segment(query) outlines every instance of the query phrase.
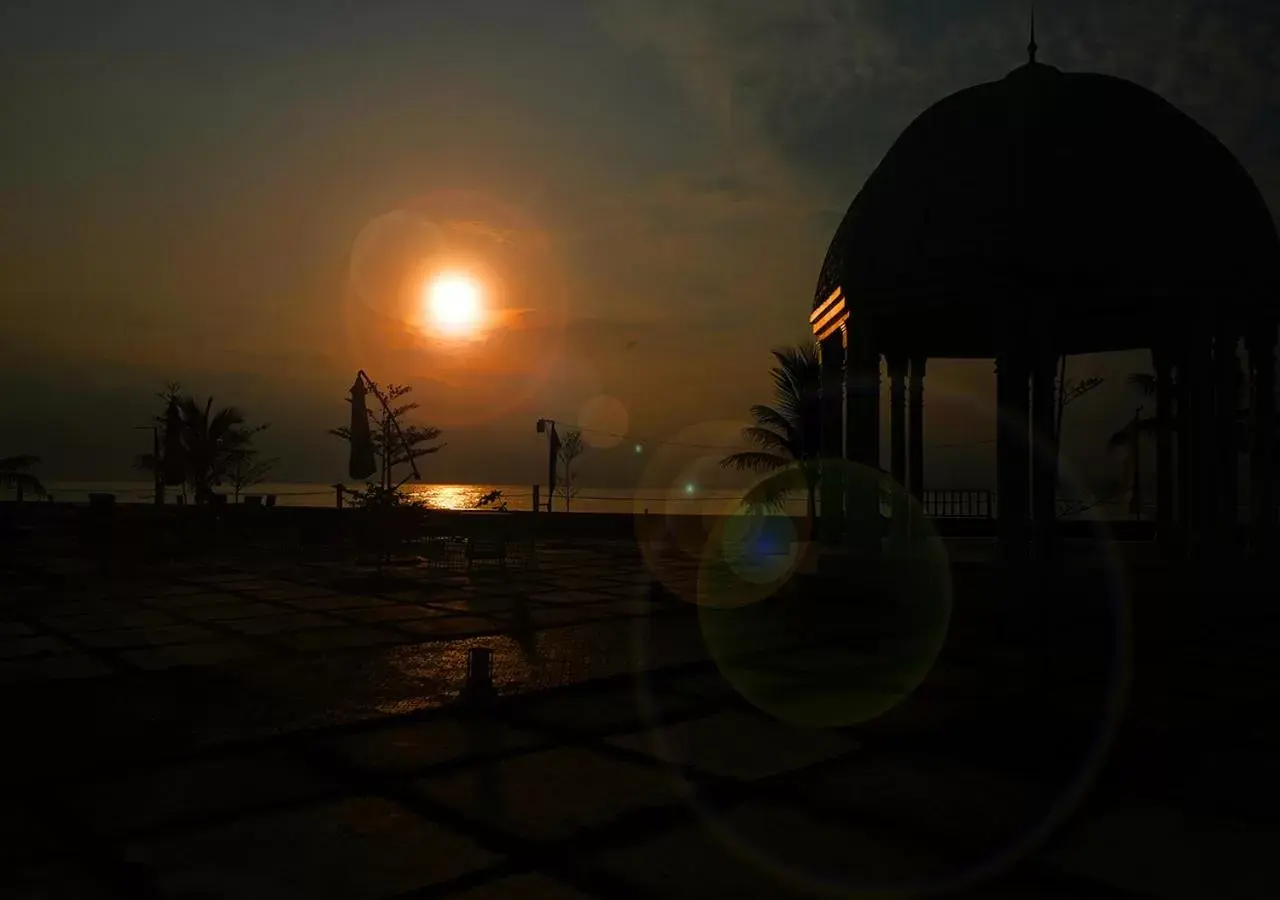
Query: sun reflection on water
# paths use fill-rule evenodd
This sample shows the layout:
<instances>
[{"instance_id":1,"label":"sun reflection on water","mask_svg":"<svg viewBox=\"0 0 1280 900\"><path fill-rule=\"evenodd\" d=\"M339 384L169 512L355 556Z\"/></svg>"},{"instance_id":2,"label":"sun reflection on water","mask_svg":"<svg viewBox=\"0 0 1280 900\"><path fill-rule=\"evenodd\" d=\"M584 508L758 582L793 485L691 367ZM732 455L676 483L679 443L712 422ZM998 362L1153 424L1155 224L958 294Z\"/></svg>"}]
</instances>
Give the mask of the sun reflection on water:
<instances>
[{"instance_id":1,"label":"sun reflection on water","mask_svg":"<svg viewBox=\"0 0 1280 900\"><path fill-rule=\"evenodd\" d=\"M460 510L475 508L479 500L485 493L484 488L471 485L406 485L405 490L416 500L423 502L429 507L437 509Z\"/></svg>"}]
</instances>

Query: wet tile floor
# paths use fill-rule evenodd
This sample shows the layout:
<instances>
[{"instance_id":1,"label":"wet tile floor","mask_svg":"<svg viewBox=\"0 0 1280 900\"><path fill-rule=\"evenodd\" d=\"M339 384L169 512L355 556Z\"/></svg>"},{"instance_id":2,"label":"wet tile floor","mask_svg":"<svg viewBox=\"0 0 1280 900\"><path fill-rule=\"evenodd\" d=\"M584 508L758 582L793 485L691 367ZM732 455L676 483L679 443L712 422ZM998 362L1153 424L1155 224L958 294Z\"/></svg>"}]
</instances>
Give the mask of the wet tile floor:
<instances>
[{"instance_id":1,"label":"wet tile floor","mask_svg":"<svg viewBox=\"0 0 1280 900\"><path fill-rule=\"evenodd\" d=\"M1033 842L1045 824L1075 807L1085 760L1063 772L1004 765L1000 754L943 754L927 730L984 688L943 663L882 729L811 730L784 724L745 703L707 659L696 621L678 598L649 592L646 564L613 548L584 546L544 556L532 572L419 573L412 583L347 589L361 574L330 566L210 567L112 583L19 586L0 606L0 672L12 759L0 783L0 895L7 897L583 898L848 896L907 893L949 884L966 897L1273 897L1263 864L1280 830L1114 794L1092 800L1044 846ZM501 700L477 711L454 705L470 646L492 647ZM1010 741L1028 728L1009 721Z\"/></svg>"}]
</instances>

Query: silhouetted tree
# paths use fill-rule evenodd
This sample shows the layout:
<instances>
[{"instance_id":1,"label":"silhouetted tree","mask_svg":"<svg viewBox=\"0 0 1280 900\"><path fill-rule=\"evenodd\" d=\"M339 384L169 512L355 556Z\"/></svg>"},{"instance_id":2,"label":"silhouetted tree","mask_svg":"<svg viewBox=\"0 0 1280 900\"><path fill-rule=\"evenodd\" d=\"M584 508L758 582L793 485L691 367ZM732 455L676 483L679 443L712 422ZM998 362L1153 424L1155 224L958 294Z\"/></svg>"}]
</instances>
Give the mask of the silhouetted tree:
<instances>
[{"instance_id":1,"label":"silhouetted tree","mask_svg":"<svg viewBox=\"0 0 1280 900\"><path fill-rule=\"evenodd\" d=\"M246 448L234 454L227 468L226 479L233 491L233 503L238 504L241 492L247 488L264 482L278 462L278 458L257 459L257 451L251 448Z\"/></svg>"},{"instance_id":2,"label":"silhouetted tree","mask_svg":"<svg viewBox=\"0 0 1280 900\"><path fill-rule=\"evenodd\" d=\"M1059 356L1058 375L1056 380L1057 394L1054 433L1053 433L1055 454L1060 454L1062 442L1063 422L1065 408L1076 400L1101 386L1105 379L1098 377L1085 378L1079 381L1071 381L1067 379L1067 371L1068 355Z\"/></svg>"},{"instance_id":3,"label":"silhouetted tree","mask_svg":"<svg viewBox=\"0 0 1280 900\"><path fill-rule=\"evenodd\" d=\"M0 485L16 491L20 499L26 491L41 497L46 495L46 489L36 476L27 471L40 463L39 457L32 455L18 455L0 458Z\"/></svg>"},{"instance_id":4,"label":"silhouetted tree","mask_svg":"<svg viewBox=\"0 0 1280 900\"><path fill-rule=\"evenodd\" d=\"M1098 377L1090 377L1078 381L1064 380L1059 387L1059 397L1060 409L1064 409L1082 397L1098 388L1105 383L1105 379ZM1061 431L1061 419L1058 419L1057 429Z\"/></svg>"},{"instance_id":5,"label":"silhouetted tree","mask_svg":"<svg viewBox=\"0 0 1280 900\"><path fill-rule=\"evenodd\" d=\"M1238 394L1233 436L1238 452L1248 453L1251 415L1246 394L1247 384L1238 355L1235 360L1235 378ZM1135 429L1140 438L1155 434L1158 430L1155 415L1133 418L1122 428L1110 436L1107 445L1110 449L1132 446ZM1145 397L1155 397L1158 383L1156 377L1149 373L1133 373L1125 380ZM1177 406L1177 381L1176 374L1170 379L1170 386L1174 396L1169 425L1171 433L1180 431L1180 418Z\"/></svg>"},{"instance_id":6,"label":"silhouetted tree","mask_svg":"<svg viewBox=\"0 0 1280 900\"><path fill-rule=\"evenodd\" d=\"M508 511L508 504L501 490L494 490L487 493L477 500L474 508L481 509L491 509L504 512Z\"/></svg>"},{"instance_id":7,"label":"silhouetted tree","mask_svg":"<svg viewBox=\"0 0 1280 900\"><path fill-rule=\"evenodd\" d=\"M390 384L382 392L387 401L388 409L370 392L367 412L369 419L372 442L383 473L383 484L395 487L394 472L395 467L440 451L446 444L436 443L442 434L441 429L431 426L410 425L405 423L405 417L420 406L415 402L397 403L414 389L410 386ZM347 442L351 440L350 426L331 428L328 433ZM377 390L381 390L380 386L369 382ZM375 497L383 496L380 491Z\"/></svg>"},{"instance_id":8,"label":"silhouetted tree","mask_svg":"<svg viewBox=\"0 0 1280 900\"><path fill-rule=\"evenodd\" d=\"M821 429L821 369L817 346L806 344L771 351L776 364L771 371L775 395L774 406L756 405L749 409L755 425L742 429L743 440L759 449L732 453L721 460L721 467L742 472L771 473L775 476L756 485L744 500L744 504L753 507L783 508L788 494L800 487L806 492L806 512L811 523L816 517L816 491L820 481Z\"/></svg>"},{"instance_id":9,"label":"silhouetted tree","mask_svg":"<svg viewBox=\"0 0 1280 900\"><path fill-rule=\"evenodd\" d=\"M1234 361L1234 379L1237 386L1237 407L1232 430L1232 439L1238 454L1249 455L1251 448L1250 438L1253 428L1253 419L1247 395L1247 380L1244 375L1242 362L1238 354ZM1109 449L1128 449L1130 453L1129 466L1134 465L1133 455L1140 451L1141 441L1157 434L1158 424L1155 415L1139 415L1130 419L1125 425L1110 436L1106 444ZM1133 373L1125 380L1144 397L1155 397L1158 389L1158 379L1150 373ZM1177 406L1177 377L1175 372L1170 379L1170 387L1173 392L1169 427L1171 434L1177 434L1182 428L1180 412ZM1273 414L1271 427L1280 429L1280 414ZM1275 458L1280 462L1280 440L1276 443Z\"/></svg>"},{"instance_id":10,"label":"silhouetted tree","mask_svg":"<svg viewBox=\"0 0 1280 900\"><path fill-rule=\"evenodd\" d=\"M581 431L575 430L567 433L560 443L557 455L560 467L560 472L557 482L556 491L564 498L564 510L569 512L571 501L581 490L575 485L576 471L575 462L586 450Z\"/></svg>"},{"instance_id":11,"label":"silhouetted tree","mask_svg":"<svg viewBox=\"0 0 1280 900\"><path fill-rule=\"evenodd\" d=\"M167 413L171 405L180 406L185 393L180 383L174 381L168 383L164 389L155 395L163 404L159 413L152 418L152 423L162 438L158 441L159 456L153 453L137 454L134 459L133 468L138 471L147 473L159 481L165 468L166 440L162 437L166 434L168 423ZM175 463L179 471L185 471L185 460L177 460ZM181 485L181 491L185 496L185 485ZM177 447L181 447L180 440Z\"/></svg>"},{"instance_id":12,"label":"silhouetted tree","mask_svg":"<svg viewBox=\"0 0 1280 900\"><path fill-rule=\"evenodd\" d=\"M157 395L165 402L165 409L154 419L158 427L167 428L167 411L171 401L177 404L180 443L186 486L191 488L196 503L208 502L236 462L252 452L252 440L269 425L249 426L245 414L238 408L229 406L214 411L212 396L202 405L175 383L170 383L166 390ZM135 460L135 468L152 473L165 462L151 454L139 454Z\"/></svg>"},{"instance_id":13,"label":"silhouetted tree","mask_svg":"<svg viewBox=\"0 0 1280 900\"><path fill-rule=\"evenodd\" d=\"M1107 444L1109 449L1129 448L1133 446L1136 431L1140 435L1154 434L1157 430L1157 421L1155 416L1139 416L1130 419L1124 426L1109 437ZM1137 390L1143 397L1152 398L1156 396L1158 383L1156 377L1149 373L1132 373L1126 377L1126 383ZM1179 431L1178 416L1176 406L1172 406L1172 412L1169 425L1172 432ZM1176 399L1176 382L1172 377L1170 383Z\"/></svg>"},{"instance_id":14,"label":"silhouetted tree","mask_svg":"<svg viewBox=\"0 0 1280 900\"><path fill-rule=\"evenodd\" d=\"M1156 376L1150 373L1132 373L1126 379L1127 383L1138 389L1141 394L1146 397L1156 397L1158 383ZM1176 389L1176 376L1172 376L1170 380L1171 387Z\"/></svg>"},{"instance_id":15,"label":"silhouetted tree","mask_svg":"<svg viewBox=\"0 0 1280 900\"><path fill-rule=\"evenodd\" d=\"M412 508L417 509L426 508L426 503L413 495L395 486L388 490L381 485L368 482L364 490L348 490L344 493L351 508L364 509Z\"/></svg>"},{"instance_id":16,"label":"silhouetted tree","mask_svg":"<svg viewBox=\"0 0 1280 900\"><path fill-rule=\"evenodd\" d=\"M248 449L253 437L268 425L248 427L244 413L235 407L224 407L214 412L212 396L202 406L190 396L184 397L179 406L183 429L183 444L187 467L187 482L191 486L197 503L207 502L226 475L232 463Z\"/></svg>"}]
</instances>

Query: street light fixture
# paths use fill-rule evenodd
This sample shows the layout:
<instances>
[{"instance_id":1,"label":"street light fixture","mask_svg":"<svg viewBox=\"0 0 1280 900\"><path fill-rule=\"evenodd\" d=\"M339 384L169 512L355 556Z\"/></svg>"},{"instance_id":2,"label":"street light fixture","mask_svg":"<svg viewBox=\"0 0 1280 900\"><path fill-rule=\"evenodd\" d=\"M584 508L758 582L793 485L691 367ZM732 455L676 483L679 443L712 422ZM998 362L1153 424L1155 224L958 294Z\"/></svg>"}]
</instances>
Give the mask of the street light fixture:
<instances>
[{"instance_id":1,"label":"street light fixture","mask_svg":"<svg viewBox=\"0 0 1280 900\"><path fill-rule=\"evenodd\" d=\"M561 442L555 427L555 420L547 418L539 418L536 423L537 434L549 433L548 477L549 485L547 504L547 510L550 514L553 510L553 503L557 477L557 459L560 448Z\"/></svg>"},{"instance_id":2,"label":"street light fixture","mask_svg":"<svg viewBox=\"0 0 1280 900\"><path fill-rule=\"evenodd\" d=\"M165 501L164 482L161 464L161 454L159 429L156 424L142 426L134 426L132 430L151 430L153 437L153 450L152 454L154 485L154 496L153 501L155 506L163 506Z\"/></svg>"}]
</instances>

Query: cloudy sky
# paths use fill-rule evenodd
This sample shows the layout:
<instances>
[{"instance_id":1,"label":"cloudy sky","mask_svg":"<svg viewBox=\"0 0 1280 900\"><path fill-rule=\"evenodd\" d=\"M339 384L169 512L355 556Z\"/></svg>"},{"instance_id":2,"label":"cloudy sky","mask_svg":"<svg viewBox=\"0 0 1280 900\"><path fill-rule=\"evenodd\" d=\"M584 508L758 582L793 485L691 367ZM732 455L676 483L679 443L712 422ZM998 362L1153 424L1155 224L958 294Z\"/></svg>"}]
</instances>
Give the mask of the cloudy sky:
<instances>
[{"instance_id":1,"label":"cloudy sky","mask_svg":"<svg viewBox=\"0 0 1280 900\"><path fill-rule=\"evenodd\" d=\"M432 462L428 480L530 482L541 472L538 415L628 434L650 443L728 444L748 404L768 399L768 349L804 338L814 283L833 228L870 171L912 118L949 92L1003 75L1026 59L1028 3L1005 0L422 0L195 2L188 0L11 0L0 9L0 197L0 361L9 389L0 412L0 453L39 452L49 480L125 476L155 392L171 379L273 424L263 439L289 479L334 481L345 467L343 448L323 432L344 418L343 395L357 369L415 386L423 420L445 428L450 446ZM1063 68L1113 73L1157 90L1214 131L1250 170L1274 209L1280 209L1280 6L1268 0L1075 0L1039 3L1041 61ZM970 443L990 426L991 364L979 362L931 366L928 402L931 481L983 480L990 448ZM464 267L478 274L502 323L484 341L438 341L415 327L414 289L425 266ZM1074 374L1105 373L1111 380L1072 413L1083 456L1137 404L1122 379L1142 358L1081 360ZM629 441L583 461L588 480L626 485L649 465Z\"/></svg>"}]
</instances>

